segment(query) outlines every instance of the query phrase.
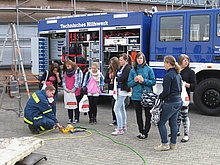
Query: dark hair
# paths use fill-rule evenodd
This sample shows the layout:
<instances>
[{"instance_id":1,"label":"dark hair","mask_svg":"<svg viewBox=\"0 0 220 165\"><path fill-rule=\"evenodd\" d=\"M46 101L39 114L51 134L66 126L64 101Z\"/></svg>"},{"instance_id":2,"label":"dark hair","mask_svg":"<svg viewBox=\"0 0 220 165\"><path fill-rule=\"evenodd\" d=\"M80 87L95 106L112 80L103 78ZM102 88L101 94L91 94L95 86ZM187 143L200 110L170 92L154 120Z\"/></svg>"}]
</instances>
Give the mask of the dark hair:
<instances>
[{"instance_id":1,"label":"dark hair","mask_svg":"<svg viewBox=\"0 0 220 165\"><path fill-rule=\"evenodd\" d=\"M170 65L174 67L178 74L180 73L180 67L173 56L171 55L166 56L164 58L164 62L169 63L170 63Z\"/></svg>"},{"instance_id":2,"label":"dark hair","mask_svg":"<svg viewBox=\"0 0 220 165\"><path fill-rule=\"evenodd\" d=\"M137 59L138 57L143 56L143 62L141 66L143 68L146 64L146 60L145 56L142 52L138 52L136 55L134 63L133 62L134 69L137 69L137 64L138 66Z\"/></svg>"},{"instance_id":3,"label":"dark hair","mask_svg":"<svg viewBox=\"0 0 220 165\"><path fill-rule=\"evenodd\" d=\"M115 76L117 71L119 67L118 58L116 57L112 57L110 60L109 73L113 73L114 77Z\"/></svg>"},{"instance_id":4,"label":"dark hair","mask_svg":"<svg viewBox=\"0 0 220 165\"><path fill-rule=\"evenodd\" d=\"M125 53L123 53L119 55L119 59L121 57L126 61L127 61L130 66L132 66L132 63L131 56Z\"/></svg>"},{"instance_id":5,"label":"dark hair","mask_svg":"<svg viewBox=\"0 0 220 165\"><path fill-rule=\"evenodd\" d=\"M59 72L59 64L55 62L53 63L52 63L50 67L50 71L53 72L54 69L57 69Z\"/></svg>"}]
</instances>

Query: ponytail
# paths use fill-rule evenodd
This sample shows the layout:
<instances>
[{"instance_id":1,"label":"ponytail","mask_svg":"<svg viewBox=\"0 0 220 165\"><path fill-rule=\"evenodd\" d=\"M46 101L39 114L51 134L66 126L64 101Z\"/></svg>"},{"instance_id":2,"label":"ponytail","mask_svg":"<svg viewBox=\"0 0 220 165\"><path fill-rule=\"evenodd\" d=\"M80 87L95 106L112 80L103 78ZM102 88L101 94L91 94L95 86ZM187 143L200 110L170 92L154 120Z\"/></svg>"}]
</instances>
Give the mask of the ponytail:
<instances>
[{"instance_id":1,"label":"ponytail","mask_svg":"<svg viewBox=\"0 0 220 165\"><path fill-rule=\"evenodd\" d=\"M178 74L180 74L181 69L178 63L176 62L175 61L175 66L174 67Z\"/></svg>"},{"instance_id":2,"label":"ponytail","mask_svg":"<svg viewBox=\"0 0 220 165\"><path fill-rule=\"evenodd\" d=\"M132 67L132 60L131 56L125 53L123 53L119 55L119 59L120 57L124 57L122 58L127 61L130 66Z\"/></svg>"},{"instance_id":3,"label":"ponytail","mask_svg":"<svg viewBox=\"0 0 220 165\"><path fill-rule=\"evenodd\" d=\"M176 61L174 57L171 55L167 55L169 56L165 56L164 59L165 62L170 63L170 65L174 67L174 68L178 74L180 73L181 69L179 65Z\"/></svg>"}]
</instances>

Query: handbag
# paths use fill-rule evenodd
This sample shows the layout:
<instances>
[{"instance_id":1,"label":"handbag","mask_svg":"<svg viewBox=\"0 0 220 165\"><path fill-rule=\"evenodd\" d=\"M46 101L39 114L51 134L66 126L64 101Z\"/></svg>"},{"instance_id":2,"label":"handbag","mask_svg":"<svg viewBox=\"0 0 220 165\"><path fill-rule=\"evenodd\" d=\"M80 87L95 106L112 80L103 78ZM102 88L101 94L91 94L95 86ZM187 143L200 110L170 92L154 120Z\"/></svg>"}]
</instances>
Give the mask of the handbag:
<instances>
[{"instance_id":1,"label":"handbag","mask_svg":"<svg viewBox=\"0 0 220 165\"><path fill-rule=\"evenodd\" d=\"M186 90L185 83L182 83L182 88L181 97L183 102L183 106L186 107L189 105L190 101L188 94Z\"/></svg>"},{"instance_id":2,"label":"handbag","mask_svg":"<svg viewBox=\"0 0 220 165\"><path fill-rule=\"evenodd\" d=\"M67 109L76 109L77 107L77 101L75 95L75 93L69 93L65 91L64 92L64 107Z\"/></svg>"},{"instance_id":3,"label":"handbag","mask_svg":"<svg viewBox=\"0 0 220 165\"><path fill-rule=\"evenodd\" d=\"M152 92L148 92L145 90L144 89L142 84L143 92L141 98L141 105L145 108L152 108L154 106L156 99L158 95L151 91Z\"/></svg>"},{"instance_id":4,"label":"handbag","mask_svg":"<svg viewBox=\"0 0 220 165\"><path fill-rule=\"evenodd\" d=\"M89 100L87 95L84 95L80 102L79 103L79 112L86 113L89 111Z\"/></svg>"},{"instance_id":5,"label":"handbag","mask_svg":"<svg viewBox=\"0 0 220 165\"><path fill-rule=\"evenodd\" d=\"M162 109L163 101L162 100L157 98L155 102L155 104L151 110L150 109L151 117L151 123L152 123L157 126L157 124L160 120L160 116Z\"/></svg>"},{"instance_id":6,"label":"handbag","mask_svg":"<svg viewBox=\"0 0 220 165\"><path fill-rule=\"evenodd\" d=\"M152 108L154 106L156 98L157 98L157 94L156 94L152 91L149 92L145 90L143 84L141 84L143 92L141 96L141 105L145 108ZM138 76L137 70L135 70L135 71Z\"/></svg>"}]
</instances>

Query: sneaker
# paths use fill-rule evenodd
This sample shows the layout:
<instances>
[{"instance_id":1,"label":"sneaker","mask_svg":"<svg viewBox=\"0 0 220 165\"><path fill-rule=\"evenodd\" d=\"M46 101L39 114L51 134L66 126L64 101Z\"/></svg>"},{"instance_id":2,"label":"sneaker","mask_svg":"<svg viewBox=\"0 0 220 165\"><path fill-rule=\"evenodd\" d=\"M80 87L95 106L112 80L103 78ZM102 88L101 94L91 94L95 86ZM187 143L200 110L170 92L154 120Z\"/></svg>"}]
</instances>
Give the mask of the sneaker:
<instances>
[{"instance_id":1,"label":"sneaker","mask_svg":"<svg viewBox=\"0 0 220 165\"><path fill-rule=\"evenodd\" d=\"M113 122L108 125L111 126L116 126L117 124L117 123L114 119Z\"/></svg>"},{"instance_id":2,"label":"sneaker","mask_svg":"<svg viewBox=\"0 0 220 165\"><path fill-rule=\"evenodd\" d=\"M74 120L73 123L74 124L79 123L79 121L78 120Z\"/></svg>"},{"instance_id":3,"label":"sneaker","mask_svg":"<svg viewBox=\"0 0 220 165\"><path fill-rule=\"evenodd\" d=\"M91 117L89 120L89 124L93 125L93 119Z\"/></svg>"},{"instance_id":4,"label":"sneaker","mask_svg":"<svg viewBox=\"0 0 220 165\"><path fill-rule=\"evenodd\" d=\"M188 136L184 136L182 140L181 138L181 142L185 143L189 141L189 137Z\"/></svg>"},{"instance_id":5,"label":"sneaker","mask_svg":"<svg viewBox=\"0 0 220 165\"><path fill-rule=\"evenodd\" d=\"M40 133L39 130L32 125L28 124L28 127L32 134L39 134Z\"/></svg>"},{"instance_id":6,"label":"sneaker","mask_svg":"<svg viewBox=\"0 0 220 165\"><path fill-rule=\"evenodd\" d=\"M140 138L142 134L140 132L136 137L138 140Z\"/></svg>"},{"instance_id":7,"label":"sneaker","mask_svg":"<svg viewBox=\"0 0 220 165\"><path fill-rule=\"evenodd\" d=\"M177 149L176 145L172 144L169 144L170 148L170 149L175 150Z\"/></svg>"},{"instance_id":8,"label":"sneaker","mask_svg":"<svg viewBox=\"0 0 220 165\"><path fill-rule=\"evenodd\" d=\"M179 133L178 131L177 136L180 136L180 132ZM169 134L168 137L171 137L171 134Z\"/></svg>"},{"instance_id":9,"label":"sneaker","mask_svg":"<svg viewBox=\"0 0 220 165\"><path fill-rule=\"evenodd\" d=\"M123 131L127 130L127 127L126 126L122 126Z\"/></svg>"},{"instance_id":10,"label":"sneaker","mask_svg":"<svg viewBox=\"0 0 220 165\"><path fill-rule=\"evenodd\" d=\"M119 130L117 129L116 131L112 132L112 135L116 135L115 136L119 135L123 135L124 133L124 131L123 130Z\"/></svg>"},{"instance_id":11,"label":"sneaker","mask_svg":"<svg viewBox=\"0 0 220 165\"><path fill-rule=\"evenodd\" d=\"M162 144L154 148L155 150L160 151L166 151L170 149L170 147L167 143L167 145L162 145Z\"/></svg>"},{"instance_id":12,"label":"sneaker","mask_svg":"<svg viewBox=\"0 0 220 165\"><path fill-rule=\"evenodd\" d=\"M143 134L138 134L140 135L136 136L138 140L140 140L141 141L146 139L147 137Z\"/></svg>"},{"instance_id":13,"label":"sneaker","mask_svg":"<svg viewBox=\"0 0 220 165\"><path fill-rule=\"evenodd\" d=\"M67 122L67 124L71 124L72 123L72 119L68 119Z\"/></svg>"},{"instance_id":14,"label":"sneaker","mask_svg":"<svg viewBox=\"0 0 220 165\"><path fill-rule=\"evenodd\" d=\"M97 121L95 117L93 120L94 125L95 124L97 124Z\"/></svg>"}]
</instances>

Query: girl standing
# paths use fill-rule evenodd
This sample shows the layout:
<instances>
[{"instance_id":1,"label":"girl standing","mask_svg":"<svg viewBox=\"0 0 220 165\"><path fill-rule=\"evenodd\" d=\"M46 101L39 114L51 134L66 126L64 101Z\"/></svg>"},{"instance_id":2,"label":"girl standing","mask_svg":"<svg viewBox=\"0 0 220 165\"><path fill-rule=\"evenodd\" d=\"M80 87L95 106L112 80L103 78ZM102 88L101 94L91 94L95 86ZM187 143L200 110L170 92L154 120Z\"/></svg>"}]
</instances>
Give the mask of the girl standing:
<instances>
[{"instance_id":1,"label":"girl standing","mask_svg":"<svg viewBox=\"0 0 220 165\"><path fill-rule=\"evenodd\" d=\"M143 124L143 118L142 116L143 112L142 110L143 108L141 104L141 97L144 89L145 90L149 92L152 91L152 86L156 84L156 81L154 73L151 67L150 67L146 64L146 60L144 54L140 52L137 54L133 65L134 67L130 72L128 80L128 84L132 89L132 94L131 99L133 102L136 113L137 122L139 131L139 133L137 136L138 140L142 140L147 138L148 137L148 133L150 129L151 125L151 116L150 109L152 108L144 108L145 116L145 124Z\"/></svg>"},{"instance_id":2,"label":"girl standing","mask_svg":"<svg viewBox=\"0 0 220 165\"><path fill-rule=\"evenodd\" d=\"M163 91L158 97L164 101L162 108L162 111L160 116L160 120L158 123L158 127L161 139L162 144L154 148L156 150L161 151L165 151L171 149L176 149L176 142L178 129L177 120L179 111L182 107L183 102L182 101L181 97L182 85L182 79L179 73L180 73L180 67L173 56L165 56L164 59L164 66L166 71L167 69L167 74L164 76L163 81ZM171 136L170 143L168 143L167 129L165 124L169 119L169 124L171 132Z\"/></svg>"},{"instance_id":3,"label":"girl standing","mask_svg":"<svg viewBox=\"0 0 220 165\"><path fill-rule=\"evenodd\" d=\"M56 117L56 103L58 95L58 83L61 83L61 80L59 72L59 67L58 63L52 63L50 67L50 68L49 72L48 70L44 72L41 78L40 83L40 89L42 88L43 84L49 85L53 85L55 88L56 89L55 92L53 99L54 99L53 103L51 104L52 106L52 110Z\"/></svg>"},{"instance_id":4,"label":"girl standing","mask_svg":"<svg viewBox=\"0 0 220 165\"><path fill-rule=\"evenodd\" d=\"M80 116L79 109L79 103L81 98L80 93L82 81L83 74L81 70L78 68L76 63L71 61L72 60L66 60L64 64L65 68L66 66L66 70L64 73L63 78L63 82L62 82L64 90L68 93L75 93L76 98L77 102L77 107L74 111L75 111L75 120L73 121L73 109L68 109L68 119L67 123L69 124L73 122L74 125L75 124L79 122L79 114Z\"/></svg>"},{"instance_id":5,"label":"girl standing","mask_svg":"<svg viewBox=\"0 0 220 165\"><path fill-rule=\"evenodd\" d=\"M189 98L190 96L190 91L192 91L195 89L196 83L196 79L195 72L189 67L190 63L190 61L189 57L185 54L181 54L178 59L178 63L180 66L181 70L180 74L182 78L182 79L185 83L186 90L188 94ZM181 141L182 142L188 142L189 138L189 131L190 121L188 116L189 106L183 106L180 111L179 114L177 122L178 122L178 133L182 121L184 129L184 136Z\"/></svg>"},{"instance_id":6,"label":"girl standing","mask_svg":"<svg viewBox=\"0 0 220 165\"><path fill-rule=\"evenodd\" d=\"M128 85L128 78L131 67L131 57L128 55L124 53L120 55L119 60L120 68L117 72L116 76L117 76L116 80L118 83L117 87L118 89L117 96L118 94L117 99L114 106L114 111L116 115L117 123L118 124L117 128L113 133L112 131L112 135L120 135L124 134L124 130L128 129L127 128L127 119L124 102L127 96L130 89Z\"/></svg>"},{"instance_id":7,"label":"girl standing","mask_svg":"<svg viewBox=\"0 0 220 165\"><path fill-rule=\"evenodd\" d=\"M104 81L106 83L108 83L108 90L109 90L113 91L114 83L114 79L116 75L116 73L119 67L118 58L116 57L112 57L110 60L109 69L106 74ZM111 97L112 113L113 120L112 123L108 124L111 126L113 126L117 125L116 116L114 110L115 99L112 97Z\"/></svg>"},{"instance_id":8,"label":"girl standing","mask_svg":"<svg viewBox=\"0 0 220 165\"><path fill-rule=\"evenodd\" d=\"M83 85L83 87L87 87L87 90L89 102L89 123L92 124L94 123L95 125L97 122L97 107L98 99L104 84L104 77L100 71L99 69L99 65L97 62L93 62L91 68L86 74L84 78Z\"/></svg>"}]
</instances>

